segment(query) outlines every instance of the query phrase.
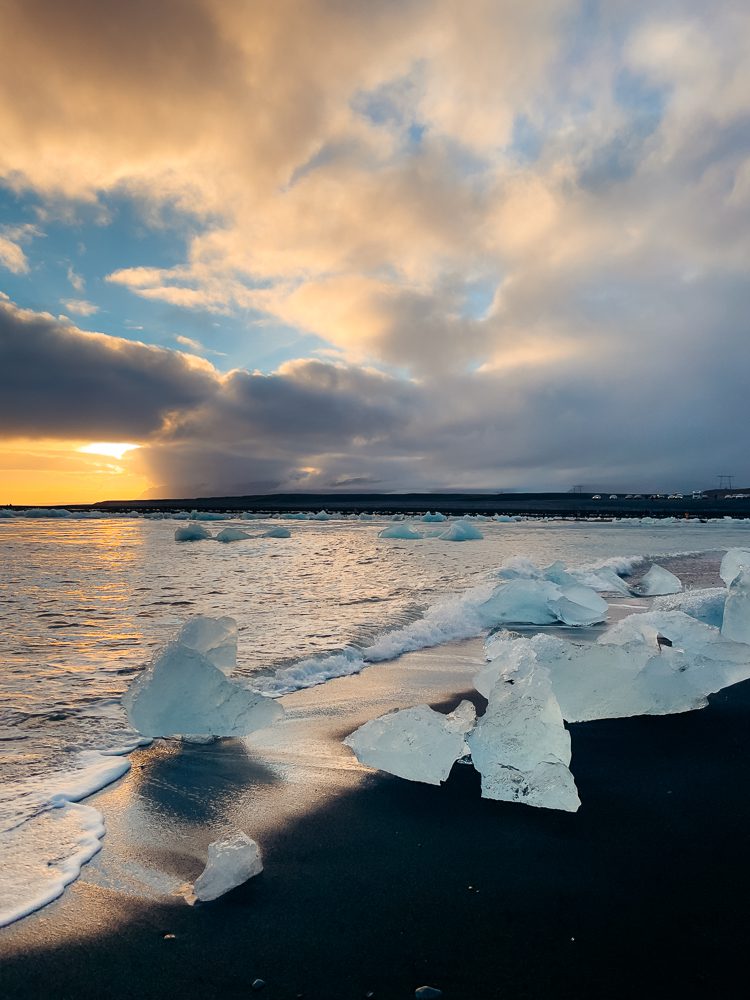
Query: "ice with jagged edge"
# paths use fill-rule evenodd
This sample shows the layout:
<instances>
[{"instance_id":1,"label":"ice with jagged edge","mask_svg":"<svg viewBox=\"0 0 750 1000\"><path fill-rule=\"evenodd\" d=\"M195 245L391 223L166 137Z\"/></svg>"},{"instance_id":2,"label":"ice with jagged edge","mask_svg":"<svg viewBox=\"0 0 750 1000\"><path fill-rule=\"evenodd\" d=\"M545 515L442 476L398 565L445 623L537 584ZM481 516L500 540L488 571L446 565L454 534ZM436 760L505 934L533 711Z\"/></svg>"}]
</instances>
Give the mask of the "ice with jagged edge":
<instances>
[{"instance_id":1,"label":"ice with jagged edge","mask_svg":"<svg viewBox=\"0 0 750 1000\"><path fill-rule=\"evenodd\" d=\"M643 577L636 591L641 596L658 596L675 594L682 591L682 584L678 577L659 565L653 564Z\"/></svg>"},{"instance_id":2,"label":"ice with jagged edge","mask_svg":"<svg viewBox=\"0 0 750 1000\"><path fill-rule=\"evenodd\" d=\"M178 526L174 533L175 541L181 542L190 541L198 541L212 538L211 532L203 524L195 523L189 523L187 524Z\"/></svg>"},{"instance_id":3,"label":"ice with jagged edge","mask_svg":"<svg viewBox=\"0 0 750 1000\"><path fill-rule=\"evenodd\" d=\"M216 899L260 873L263 867L259 845L242 831L226 839L212 842L208 847L208 858L206 867L194 884L192 892L199 901L210 901Z\"/></svg>"},{"instance_id":4,"label":"ice with jagged edge","mask_svg":"<svg viewBox=\"0 0 750 1000\"><path fill-rule=\"evenodd\" d=\"M197 615L191 618L183 625L178 634L177 639L180 643L205 655L212 663L226 674L230 674L237 666L238 629L236 620L230 616L216 617Z\"/></svg>"},{"instance_id":5,"label":"ice with jagged edge","mask_svg":"<svg viewBox=\"0 0 750 1000\"><path fill-rule=\"evenodd\" d=\"M724 610L723 621L721 629L722 636L726 639L743 644L750 644L750 567L740 569L729 585Z\"/></svg>"},{"instance_id":6,"label":"ice with jagged edge","mask_svg":"<svg viewBox=\"0 0 750 1000\"><path fill-rule=\"evenodd\" d=\"M486 647L489 664L475 677L475 687L486 696L498 679L514 677L529 659L549 668L552 686L566 722L581 722L599 719L684 712L705 707L708 695L750 677L750 653L745 645L728 641L717 629L679 611L652 612L627 616L595 643L577 644L550 636L521 637L509 632L499 632L487 638ZM658 635L666 637L673 644L659 649Z\"/></svg>"},{"instance_id":7,"label":"ice with jagged edge","mask_svg":"<svg viewBox=\"0 0 750 1000\"><path fill-rule=\"evenodd\" d=\"M531 655L518 662L513 677L498 677L488 693L488 707L467 738L474 766L481 774L482 796L486 798L523 803L531 806L575 812L581 804L569 765L571 760L570 736L564 726L562 713L553 692L548 671Z\"/></svg>"},{"instance_id":8,"label":"ice with jagged edge","mask_svg":"<svg viewBox=\"0 0 750 1000\"><path fill-rule=\"evenodd\" d=\"M721 578L727 587L730 587L733 581L739 574L743 570L750 570L750 549L746 548L737 547L728 549L722 560L719 571Z\"/></svg>"},{"instance_id":9,"label":"ice with jagged edge","mask_svg":"<svg viewBox=\"0 0 750 1000\"><path fill-rule=\"evenodd\" d=\"M360 763L409 780L437 785L446 780L455 761L467 753L466 735L475 723L476 714L473 704L463 700L452 713L445 715L425 705L395 711L369 721L343 740L346 745L351 748Z\"/></svg>"},{"instance_id":10,"label":"ice with jagged edge","mask_svg":"<svg viewBox=\"0 0 750 1000\"><path fill-rule=\"evenodd\" d=\"M182 628L192 646L182 640L182 635L155 654L150 664L131 684L123 696L122 701L132 726L147 737L222 737L241 736L270 725L283 715L283 709L273 700L249 689L229 678L211 657L223 664L231 659L233 636L225 618L215 627L219 638L211 638L210 619L203 618L198 623L189 622ZM205 645L205 651L194 647Z\"/></svg>"},{"instance_id":11,"label":"ice with jagged edge","mask_svg":"<svg viewBox=\"0 0 750 1000\"><path fill-rule=\"evenodd\" d=\"M652 606L655 611L681 611L706 624L719 628L722 624L727 591L723 586L714 588L704 588L684 591L678 594L661 596L655 598Z\"/></svg>"},{"instance_id":12,"label":"ice with jagged edge","mask_svg":"<svg viewBox=\"0 0 750 1000\"><path fill-rule=\"evenodd\" d=\"M545 580L563 586L583 585L599 593L614 593L624 595L630 595L630 589L613 567L605 565L592 568L567 569L563 562L557 561L542 569L527 557L516 556L507 559L496 575L501 579L508 580L520 579Z\"/></svg>"},{"instance_id":13,"label":"ice with jagged edge","mask_svg":"<svg viewBox=\"0 0 750 1000\"><path fill-rule=\"evenodd\" d=\"M608 613L608 604L592 589L576 583L562 586L547 580L517 578L505 580L498 585L490 597L478 610L486 627L492 627L502 624L520 624L547 625L559 622L572 626L587 626L605 621Z\"/></svg>"}]
</instances>

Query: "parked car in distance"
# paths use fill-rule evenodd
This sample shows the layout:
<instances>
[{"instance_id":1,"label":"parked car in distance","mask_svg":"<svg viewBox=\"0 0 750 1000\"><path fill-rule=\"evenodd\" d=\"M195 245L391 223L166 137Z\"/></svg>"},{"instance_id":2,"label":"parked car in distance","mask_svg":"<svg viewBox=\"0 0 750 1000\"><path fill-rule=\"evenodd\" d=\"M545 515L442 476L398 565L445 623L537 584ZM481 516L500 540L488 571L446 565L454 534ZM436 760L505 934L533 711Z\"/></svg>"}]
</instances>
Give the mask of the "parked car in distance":
<instances>
[{"instance_id":1,"label":"parked car in distance","mask_svg":"<svg viewBox=\"0 0 750 1000\"><path fill-rule=\"evenodd\" d=\"M613 500L614 499L618 499L618 495L616 494L611 494L609 497L609 499Z\"/></svg>"},{"instance_id":2,"label":"parked car in distance","mask_svg":"<svg viewBox=\"0 0 750 1000\"><path fill-rule=\"evenodd\" d=\"M596 494L592 496L593 501L594 500L599 500L601 499L601 495L600 494Z\"/></svg>"}]
</instances>

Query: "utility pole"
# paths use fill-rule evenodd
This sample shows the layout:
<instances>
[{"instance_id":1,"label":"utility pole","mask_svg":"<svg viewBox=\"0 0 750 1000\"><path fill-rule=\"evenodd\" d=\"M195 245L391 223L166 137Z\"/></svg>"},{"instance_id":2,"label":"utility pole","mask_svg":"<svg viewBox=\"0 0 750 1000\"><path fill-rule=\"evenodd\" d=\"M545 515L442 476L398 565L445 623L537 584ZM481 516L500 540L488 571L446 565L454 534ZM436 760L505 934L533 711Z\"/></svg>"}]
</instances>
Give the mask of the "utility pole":
<instances>
[{"instance_id":1,"label":"utility pole","mask_svg":"<svg viewBox=\"0 0 750 1000\"><path fill-rule=\"evenodd\" d=\"M725 489L731 491L733 487L733 474L717 474L718 483L718 487L720 490Z\"/></svg>"}]
</instances>

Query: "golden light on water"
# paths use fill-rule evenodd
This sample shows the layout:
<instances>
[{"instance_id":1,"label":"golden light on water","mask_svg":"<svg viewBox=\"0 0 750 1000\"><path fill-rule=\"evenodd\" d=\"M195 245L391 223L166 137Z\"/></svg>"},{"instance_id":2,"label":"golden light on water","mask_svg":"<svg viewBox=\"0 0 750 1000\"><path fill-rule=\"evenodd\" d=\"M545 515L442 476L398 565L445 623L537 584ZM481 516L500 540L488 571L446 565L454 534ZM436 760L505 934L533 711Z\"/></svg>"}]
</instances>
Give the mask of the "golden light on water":
<instances>
[{"instance_id":1,"label":"golden light on water","mask_svg":"<svg viewBox=\"0 0 750 1000\"><path fill-rule=\"evenodd\" d=\"M76 449L82 453L114 457L120 459L127 453L139 448L141 445L125 442L94 442Z\"/></svg>"}]
</instances>

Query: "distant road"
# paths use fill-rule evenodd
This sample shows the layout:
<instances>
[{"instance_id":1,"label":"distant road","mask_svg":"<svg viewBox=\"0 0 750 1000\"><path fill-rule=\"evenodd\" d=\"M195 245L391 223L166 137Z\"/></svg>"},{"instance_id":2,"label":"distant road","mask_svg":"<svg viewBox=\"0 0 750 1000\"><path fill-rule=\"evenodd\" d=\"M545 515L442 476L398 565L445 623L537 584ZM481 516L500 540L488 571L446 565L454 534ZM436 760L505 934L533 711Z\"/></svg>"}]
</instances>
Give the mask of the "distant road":
<instances>
[{"instance_id":1,"label":"distant road","mask_svg":"<svg viewBox=\"0 0 750 1000\"><path fill-rule=\"evenodd\" d=\"M193 510L268 512L294 512L324 509L346 513L417 514L430 510L438 510L448 514L512 514L564 517L625 517L629 516L750 517L750 495L737 499L709 498L701 500L637 499L627 500L623 497L594 500L591 494L549 493L414 493L404 494L382 493L287 493L264 495L153 500L107 501L91 505L74 505L69 509L136 510L142 511Z\"/></svg>"}]
</instances>

